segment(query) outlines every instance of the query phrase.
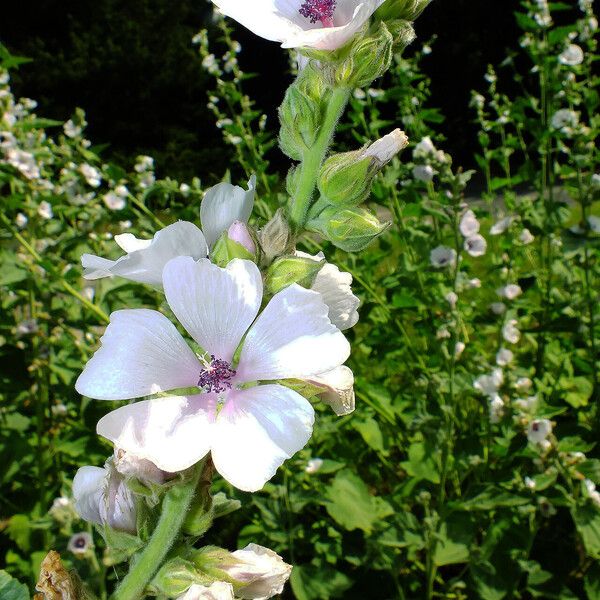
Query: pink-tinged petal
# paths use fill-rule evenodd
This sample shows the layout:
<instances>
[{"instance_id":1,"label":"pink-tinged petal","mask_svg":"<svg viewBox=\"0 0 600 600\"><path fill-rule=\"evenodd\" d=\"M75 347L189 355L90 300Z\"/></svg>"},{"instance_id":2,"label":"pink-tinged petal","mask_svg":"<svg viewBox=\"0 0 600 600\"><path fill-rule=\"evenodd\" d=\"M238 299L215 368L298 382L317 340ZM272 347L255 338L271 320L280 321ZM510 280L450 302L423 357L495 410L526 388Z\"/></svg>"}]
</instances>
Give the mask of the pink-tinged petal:
<instances>
[{"instance_id":1,"label":"pink-tinged petal","mask_svg":"<svg viewBox=\"0 0 600 600\"><path fill-rule=\"evenodd\" d=\"M230 392L222 409L217 418L212 439L212 458L217 471L234 486L242 490L252 492L261 489L283 462L305 446L311 435L314 421L314 411L309 402L296 392L279 385L261 385L251 388Z\"/></svg>"},{"instance_id":2,"label":"pink-tinged petal","mask_svg":"<svg viewBox=\"0 0 600 600\"><path fill-rule=\"evenodd\" d=\"M181 257L168 262L163 274L163 283L168 303L176 316L191 336L204 350L220 359L231 362L233 355L243 336L257 315L262 299L262 279L257 266L251 261L237 259L232 261L223 270L206 259L195 262L190 257Z\"/></svg>"},{"instance_id":3,"label":"pink-tinged petal","mask_svg":"<svg viewBox=\"0 0 600 600\"><path fill-rule=\"evenodd\" d=\"M228 229L233 222L238 221L247 223L251 214L254 202L256 176L252 175L248 183L248 191L226 182L218 184L207 191L201 203L200 215L203 231L209 247L212 247L222 233Z\"/></svg>"},{"instance_id":4,"label":"pink-tinged petal","mask_svg":"<svg viewBox=\"0 0 600 600\"><path fill-rule=\"evenodd\" d=\"M171 322L158 311L143 309L117 311L111 314L111 320L101 341L101 346L90 360L76 382L76 389L82 395L101 400L122 400L142 397L160 392L196 385L201 370L201 366L196 356Z\"/></svg>"},{"instance_id":5,"label":"pink-tinged petal","mask_svg":"<svg viewBox=\"0 0 600 600\"><path fill-rule=\"evenodd\" d=\"M151 240L141 240L136 238L131 234L124 234L114 237L118 245L128 253L114 261L88 254L84 254L81 259L84 270L84 279L96 279L111 276L118 276L137 282L160 286L162 282L162 272L166 263L173 258L179 256L190 256L196 259L207 257L208 247L202 231L195 224L185 221L178 221L157 232Z\"/></svg>"},{"instance_id":6,"label":"pink-tinged petal","mask_svg":"<svg viewBox=\"0 0 600 600\"><path fill-rule=\"evenodd\" d=\"M274 296L249 331L243 345L236 377L237 382L261 380L272 380L288 378L308 379L313 375L331 370L344 363L350 353L350 345L343 335L331 322L328 316L328 308L319 293L293 284Z\"/></svg>"},{"instance_id":7,"label":"pink-tinged petal","mask_svg":"<svg viewBox=\"0 0 600 600\"><path fill-rule=\"evenodd\" d=\"M73 481L73 493L75 509L79 516L84 520L91 523L101 524L100 506L104 493L107 482L108 473L106 469L93 466L84 466L78 470Z\"/></svg>"},{"instance_id":8,"label":"pink-tinged petal","mask_svg":"<svg viewBox=\"0 0 600 600\"><path fill-rule=\"evenodd\" d=\"M173 396L137 402L112 411L102 418L97 425L97 433L111 441L117 447L142 459L147 459L164 471L175 472L188 468L204 457L210 451L211 433L211 424L216 413L217 397L213 394L189 396Z\"/></svg>"}]
</instances>

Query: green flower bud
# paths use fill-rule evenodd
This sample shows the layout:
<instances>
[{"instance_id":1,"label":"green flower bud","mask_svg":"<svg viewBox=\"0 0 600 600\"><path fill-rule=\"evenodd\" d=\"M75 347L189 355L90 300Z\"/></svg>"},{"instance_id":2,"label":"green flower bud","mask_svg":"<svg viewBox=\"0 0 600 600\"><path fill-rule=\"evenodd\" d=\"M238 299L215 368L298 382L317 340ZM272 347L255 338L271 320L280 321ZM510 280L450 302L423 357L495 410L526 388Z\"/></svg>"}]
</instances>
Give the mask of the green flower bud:
<instances>
[{"instance_id":1,"label":"green flower bud","mask_svg":"<svg viewBox=\"0 0 600 600\"><path fill-rule=\"evenodd\" d=\"M246 224L236 220L219 238L212 249L210 255L212 262L223 268L232 260L236 258L250 260L256 263L257 257L257 248L250 230Z\"/></svg>"},{"instance_id":2,"label":"green flower bud","mask_svg":"<svg viewBox=\"0 0 600 600\"><path fill-rule=\"evenodd\" d=\"M270 264L276 257L286 253L289 250L292 243L292 237L290 227L286 219L283 209L278 209L273 217L258 233L258 239L262 252L265 264Z\"/></svg>"},{"instance_id":3,"label":"green flower bud","mask_svg":"<svg viewBox=\"0 0 600 600\"><path fill-rule=\"evenodd\" d=\"M350 54L347 60L338 68L337 77L347 77L346 81L339 82L352 87L365 87L384 74L389 68L392 60L394 39L385 23L380 22L378 30L372 35L357 38L350 50ZM348 69L348 60L352 67Z\"/></svg>"},{"instance_id":4,"label":"green flower bud","mask_svg":"<svg viewBox=\"0 0 600 600\"><path fill-rule=\"evenodd\" d=\"M293 283L297 283L302 286L308 288L312 285L317 274L324 265L326 260L317 261L308 258L293 256L285 256L279 258L274 261L267 271L265 283L266 290L271 294L275 294Z\"/></svg>"},{"instance_id":5,"label":"green flower bud","mask_svg":"<svg viewBox=\"0 0 600 600\"><path fill-rule=\"evenodd\" d=\"M338 206L357 206L366 199L370 192L372 183L378 172L401 150L408 144L408 139L401 129L397 129L362 150L334 155L326 160L321 170L318 182L318 188L322 196L328 203Z\"/></svg>"},{"instance_id":6,"label":"green flower bud","mask_svg":"<svg viewBox=\"0 0 600 600\"><path fill-rule=\"evenodd\" d=\"M210 585L214 580L214 578L200 572L193 563L180 557L177 557L170 560L162 566L149 585L149 590L155 595L165 596L170 598L177 597L182 594L193 584Z\"/></svg>"},{"instance_id":7,"label":"green flower bud","mask_svg":"<svg viewBox=\"0 0 600 600\"><path fill-rule=\"evenodd\" d=\"M331 206L320 213L318 217L311 220L307 225L309 229L321 234L339 248L349 252L355 252L363 249L388 228L391 222L382 223L372 214L361 208L342 208Z\"/></svg>"},{"instance_id":8,"label":"green flower bud","mask_svg":"<svg viewBox=\"0 0 600 600\"><path fill-rule=\"evenodd\" d=\"M413 21L420 16L423 11L429 4L433 0L388 0L375 12L375 17L382 20L399 19L403 19L409 21Z\"/></svg>"},{"instance_id":9,"label":"green flower bud","mask_svg":"<svg viewBox=\"0 0 600 600\"><path fill-rule=\"evenodd\" d=\"M417 38L412 24L406 20L392 20L386 24L394 39L393 52L401 52Z\"/></svg>"}]
</instances>

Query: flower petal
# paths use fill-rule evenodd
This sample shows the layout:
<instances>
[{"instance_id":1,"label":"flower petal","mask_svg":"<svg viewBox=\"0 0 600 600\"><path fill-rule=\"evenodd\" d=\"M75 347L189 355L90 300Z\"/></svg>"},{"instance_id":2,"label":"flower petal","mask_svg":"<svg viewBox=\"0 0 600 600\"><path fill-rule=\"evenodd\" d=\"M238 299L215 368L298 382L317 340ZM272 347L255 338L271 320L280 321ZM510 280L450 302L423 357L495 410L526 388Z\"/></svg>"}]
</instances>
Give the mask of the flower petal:
<instances>
[{"instance_id":1,"label":"flower petal","mask_svg":"<svg viewBox=\"0 0 600 600\"><path fill-rule=\"evenodd\" d=\"M164 471L175 472L186 469L196 463L207 454L210 448L211 426L216 410L217 397L212 393L190 396L173 396L137 402L117 409L104 416L97 424L97 433L111 441L117 447L142 459L147 459Z\"/></svg>"},{"instance_id":2,"label":"flower petal","mask_svg":"<svg viewBox=\"0 0 600 600\"><path fill-rule=\"evenodd\" d=\"M211 248L221 234L228 229L234 221L248 222L254 203L256 176L252 175L248 183L248 191L240 187L224 182L218 184L207 191L201 203L200 216L202 226L209 248Z\"/></svg>"},{"instance_id":3,"label":"flower petal","mask_svg":"<svg viewBox=\"0 0 600 600\"><path fill-rule=\"evenodd\" d=\"M173 258L179 256L190 256L196 259L207 257L208 251L207 243L201 230L195 224L185 221L178 221L157 232L151 240L140 240L129 234L122 234L116 242L129 253L114 261L88 254L84 254L81 259L84 270L84 279L97 279L110 276L119 276L137 282L160 286L162 282L162 272L166 263Z\"/></svg>"},{"instance_id":4,"label":"flower petal","mask_svg":"<svg viewBox=\"0 0 600 600\"><path fill-rule=\"evenodd\" d=\"M218 581L216 581L208 587L200 584L193 584L183 595L179 596L177 600L234 600L234 594L233 587L230 583Z\"/></svg>"},{"instance_id":5,"label":"flower petal","mask_svg":"<svg viewBox=\"0 0 600 600\"><path fill-rule=\"evenodd\" d=\"M75 505L75 510L83 520L91 523L102 524L99 508L107 482L107 477L108 473L106 469L93 466L84 466L79 469L76 474L73 481L73 494Z\"/></svg>"},{"instance_id":6,"label":"flower petal","mask_svg":"<svg viewBox=\"0 0 600 600\"><path fill-rule=\"evenodd\" d=\"M280 385L260 385L251 388L230 392L223 408L217 418L212 439L212 456L216 469L226 480L239 489L252 492L261 489L264 485L275 473L278 467L306 444L311 435L314 421L314 411L309 402L297 393Z\"/></svg>"},{"instance_id":7,"label":"flower petal","mask_svg":"<svg viewBox=\"0 0 600 600\"><path fill-rule=\"evenodd\" d=\"M310 381L326 388L320 396L322 400L332 408L336 415L341 416L352 413L355 409L354 376L352 370L346 366L343 365L331 370L312 377Z\"/></svg>"},{"instance_id":8,"label":"flower petal","mask_svg":"<svg viewBox=\"0 0 600 600\"><path fill-rule=\"evenodd\" d=\"M230 262L225 269L216 266L207 259L196 262L188 257L179 257L169 262L164 270L163 277L164 288L168 303L178 319L197 343L206 351L221 359L231 362L233 355L243 336L257 315L262 299L262 279L257 266L252 261L236 259Z\"/></svg>"},{"instance_id":9,"label":"flower petal","mask_svg":"<svg viewBox=\"0 0 600 600\"><path fill-rule=\"evenodd\" d=\"M242 348L236 378L238 382L291 378L308 379L313 375L330 370L344 363L350 353L350 345L343 335L331 322L328 317L328 309L320 294L293 284L275 295L253 325L247 335Z\"/></svg>"},{"instance_id":10,"label":"flower petal","mask_svg":"<svg viewBox=\"0 0 600 600\"><path fill-rule=\"evenodd\" d=\"M196 385L201 368L199 361L172 323L163 315L156 311L146 309L119 310L111 314L111 320L101 341L101 346L90 360L76 382L76 389L82 395L101 400L121 400L141 397L178 388Z\"/></svg>"}]
</instances>

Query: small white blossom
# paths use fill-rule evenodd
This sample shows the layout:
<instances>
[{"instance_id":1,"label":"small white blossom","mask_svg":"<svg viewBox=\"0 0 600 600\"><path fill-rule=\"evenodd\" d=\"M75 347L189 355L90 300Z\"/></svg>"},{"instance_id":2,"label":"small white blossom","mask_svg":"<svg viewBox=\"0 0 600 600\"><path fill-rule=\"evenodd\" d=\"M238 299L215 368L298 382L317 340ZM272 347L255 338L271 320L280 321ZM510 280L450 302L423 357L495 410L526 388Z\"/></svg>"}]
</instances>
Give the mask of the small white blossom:
<instances>
[{"instance_id":1,"label":"small white blossom","mask_svg":"<svg viewBox=\"0 0 600 600\"><path fill-rule=\"evenodd\" d=\"M514 344L518 343L521 335L519 330L517 327L517 320L513 319L507 321L503 327L502 332L503 338L508 342Z\"/></svg>"},{"instance_id":2,"label":"small white blossom","mask_svg":"<svg viewBox=\"0 0 600 600\"><path fill-rule=\"evenodd\" d=\"M425 182L429 182L433 180L435 173L434 169L429 165L415 165L412 170L413 177L417 180Z\"/></svg>"},{"instance_id":3,"label":"small white blossom","mask_svg":"<svg viewBox=\"0 0 600 600\"><path fill-rule=\"evenodd\" d=\"M461 356L464 351L466 347L465 343L460 341L455 344L454 353L454 358L457 359Z\"/></svg>"},{"instance_id":4,"label":"small white blossom","mask_svg":"<svg viewBox=\"0 0 600 600\"><path fill-rule=\"evenodd\" d=\"M464 248L470 256L475 257L479 257L484 255L487 249L487 243L484 237L478 233L467 238L464 243Z\"/></svg>"},{"instance_id":5,"label":"small white blossom","mask_svg":"<svg viewBox=\"0 0 600 600\"><path fill-rule=\"evenodd\" d=\"M430 263L436 268L441 268L454 266L456 263L457 255L455 250L446 246L439 246L430 251Z\"/></svg>"},{"instance_id":6,"label":"small white blossom","mask_svg":"<svg viewBox=\"0 0 600 600\"><path fill-rule=\"evenodd\" d=\"M527 245L531 243L535 240L535 238L528 228L524 228L526 229L523 229L519 236L519 240L522 244Z\"/></svg>"},{"instance_id":7,"label":"small white blossom","mask_svg":"<svg viewBox=\"0 0 600 600\"><path fill-rule=\"evenodd\" d=\"M478 278L473 278L468 281L468 286L469 288L474 289L481 288L481 280Z\"/></svg>"},{"instance_id":8,"label":"small white blossom","mask_svg":"<svg viewBox=\"0 0 600 600\"><path fill-rule=\"evenodd\" d=\"M490 398L489 403L489 419L491 424L497 424L501 419L504 414L505 405L503 400L499 395L495 395Z\"/></svg>"},{"instance_id":9,"label":"small white blossom","mask_svg":"<svg viewBox=\"0 0 600 600\"><path fill-rule=\"evenodd\" d=\"M23 228L27 225L28 221L28 220L27 216L22 213L18 213L15 219L15 222L18 228L22 229Z\"/></svg>"},{"instance_id":10,"label":"small white blossom","mask_svg":"<svg viewBox=\"0 0 600 600\"><path fill-rule=\"evenodd\" d=\"M551 433L553 428L551 422L547 419L536 419L531 422L527 430L527 435L528 441L534 444L539 444L547 438Z\"/></svg>"},{"instance_id":11,"label":"small white blossom","mask_svg":"<svg viewBox=\"0 0 600 600\"><path fill-rule=\"evenodd\" d=\"M100 186L102 179L100 172L94 167L84 162L79 168L80 173L82 174L86 181L90 186L95 188Z\"/></svg>"},{"instance_id":12,"label":"small white blossom","mask_svg":"<svg viewBox=\"0 0 600 600\"><path fill-rule=\"evenodd\" d=\"M531 379L527 377L519 377L515 383L515 388L519 391L526 391L532 388L533 383Z\"/></svg>"},{"instance_id":13,"label":"small white blossom","mask_svg":"<svg viewBox=\"0 0 600 600\"><path fill-rule=\"evenodd\" d=\"M472 210L467 210L460 220L459 228L462 235L466 238L471 237L478 233L480 228L480 224Z\"/></svg>"},{"instance_id":14,"label":"small white blossom","mask_svg":"<svg viewBox=\"0 0 600 600\"><path fill-rule=\"evenodd\" d=\"M111 210L121 210L125 208L126 202L124 198L115 192L111 191L103 195L103 200L106 206Z\"/></svg>"},{"instance_id":15,"label":"small white blossom","mask_svg":"<svg viewBox=\"0 0 600 600\"><path fill-rule=\"evenodd\" d=\"M498 389L501 387L504 381L504 376L501 368L494 368L491 374L487 374L481 375L475 379L473 386L476 390L487 396L492 397L497 394Z\"/></svg>"},{"instance_id":16,"label":"small white blossom","mask_svg":"<svg viewBox=\"0 0 600 600\"><path fill-rule=\"evenodd\" d=\"M449 304L451 309L454 310L456 307L458 300L458 296L455 292L451 291L445 295L445 299L448 303Z\"/></svg>"},{"instance_id":17,"label":"small white blossom","mask_svg":"<svg viewBox=\"0 0 600 600\"><path fill-rule=\"evenodd\" d=\"M561 64L569 66L576 66L582 64L584 59L584 55L583 51L581 47L575 44L571 44L559 55L558 59Z\"/></svg>"},{"instance_id":18,"label":"small white blossom","mask_svg":"<svg viewBox=\"0 0 600 600\"><path fill-rule=\"evenodd\" d=\"M37 211L39 216L43 218L48 220L53 218L53 211L52 207L50 203L46 201L42 201L39 205Z\"/></svg>"},{"instance_id":19,"label":"small white blossom","mask_svg":"<svg viewBox=\"0 0 600 600\"><path fill-rule=\"evenodd\" d=\"M319 471L323 464L323 460L319 458L313 458L308 461L304 471L308 474L314 474Z\"/></svg>"},{"instance_id":20,"label":"small white blossom","mask_svg":"<svg viewBox=\"0 0 600 600\"><path fill-rule=\"evenodd\" d=\"M508 215L510 216L505 217L497 222L491 227L490 232L491 235L498 235L503 233L508 230L511 224L515 221L516 217L512 215Z\"/></svg>"},{"instance_id":21,"label":"small white blossom","mask_svg":"<svg viewBox=\"0 0 600 600\"><path fill-rule=\"evenodd\" d=\"M496 364L499 366L505 366L511 363L514 357L513 353L509 349L501 348L496 355Z\"/></svg>"},{"instance_id":22,"label":"small white blossom","mask_svg":"<svg viewBox=\"0 0 600 600\"><path fill-rule=\"evenodd\" d=\"M514 402L515 407L522 412L530 414L534 413L537 408L538 404L538 400L537 396L531 396L525 399L521 398L517 399Z\"/></svg>"},{"instance_id":23,"label":"small white blossom","mask_svg":"<svg viewBox=\"0 0 600 600\"><path fill-rule=\"evenodd\" d=\"M70 138L75 138L81 135L82 131L82 127L74 123L73 120L69 120L63 124L63 128L65 135Z\"/></svg>"},{"instance_id":24,"label":"small white blossom","mask_svg":"<svg viewBox=\"0 0 600 600\"><path fill-rule=\"evenodd\" d=\"M83 556L87 554L92 550L93 546L93 542L92 538L90 534L86 532L81 532L73 535L68 542L67 549L76 556Z\"/></svg>"},{"instance_id":25,"label":"small white blossom","mask_svg":"<svg viewBox=\"0 0 600 600\"><path fill-rule=\"evenodd\" d=\"M508 300L512 300L516 298L522 294L522 288L517 284L509 284L501 288L496 291L497 295Z\"/></svg>"},{"instance_id":26,"label":"small white blossom","mask_svg":"<svg viewBox=\"0 0 600 600\"><path fill-rule=\"evenodd\" d=\"M502 302L495 302L490 305L490 309L494 314L499 315L503 314L506 310L506 305Z\"/></svg>"},{"instance_id":27,"label":"small white blossom","mask_svg":"<svg viewBox=\"0 0 600 600\"><path fill-rule=\"evenodd\" d=\"M527 488L533 492L536 488L536 484L534 480L529 477L526 476L524 479L524 483Z\"/></svg>"},{"instance_id":28,"label":"small white blossom","mask_svg":"<svg viewBox=\"0 0 600 600\"><path fill-rule=\"evenodd\" d=\"M575 127L577 127L579 120L578 114L574 111L570 109L560 109L551 117L550 126L553 130L557 130L566 135L571 135Z\"/></svg>"},{"instance_id":29,"label":"small white blossom","mask_svg":"<svg viewBox=\"0 0 600 600\"><path fill-rule=\"evenodd\" d=\"M583 483L585 487L589 498L596 506L600 507L600 493L597 491L596 486L591 480L585 479Z\"/></svg>"}]
</instances>

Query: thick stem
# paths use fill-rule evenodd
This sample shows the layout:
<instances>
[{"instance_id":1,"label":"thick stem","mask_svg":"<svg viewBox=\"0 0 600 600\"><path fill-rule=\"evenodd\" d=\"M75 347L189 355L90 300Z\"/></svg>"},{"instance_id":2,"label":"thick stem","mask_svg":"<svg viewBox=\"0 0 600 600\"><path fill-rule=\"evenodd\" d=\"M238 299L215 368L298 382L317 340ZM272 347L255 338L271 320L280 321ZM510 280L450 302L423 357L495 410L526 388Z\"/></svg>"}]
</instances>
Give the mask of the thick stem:
<instances>
[{"instance_id":1,"label":"thick stem","mask_svg":"<svg viewBox=\"0 0 600 600\"><path fill-rule=\"evenodd\" d=\"M289 216L297 231L301 231L305 224L320 168L330 144L338 121L348 101L350 90L342 87L335 87L328 102L324 117L315 143L305 154L304 159L299 168L300 172L298 180L296 193L293 197Z\"/></svg>"},{"instance_id":2,"label":"thick stem","mask_svg":"<svg viewBox=\"0 0 600 600\"><path fill-rule=\"evenodd\" d=\"M203 470L204 460L195 467L195 473L190 480L180 485L176 485L167 491L163 500L161 516L145 548L112 596L110 600L139 600L144 597L144 590L163 563L169 551L179 536L181 528L194 498L198 481Z\"/></svg>"}]
</instances>

